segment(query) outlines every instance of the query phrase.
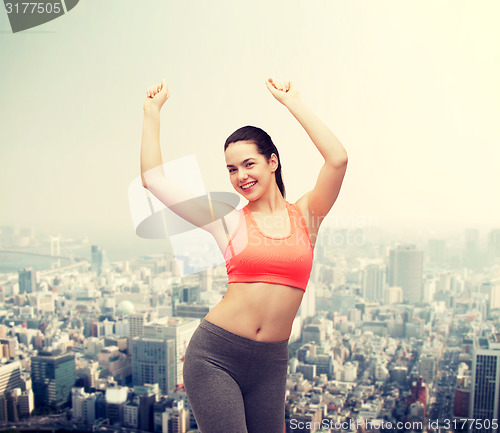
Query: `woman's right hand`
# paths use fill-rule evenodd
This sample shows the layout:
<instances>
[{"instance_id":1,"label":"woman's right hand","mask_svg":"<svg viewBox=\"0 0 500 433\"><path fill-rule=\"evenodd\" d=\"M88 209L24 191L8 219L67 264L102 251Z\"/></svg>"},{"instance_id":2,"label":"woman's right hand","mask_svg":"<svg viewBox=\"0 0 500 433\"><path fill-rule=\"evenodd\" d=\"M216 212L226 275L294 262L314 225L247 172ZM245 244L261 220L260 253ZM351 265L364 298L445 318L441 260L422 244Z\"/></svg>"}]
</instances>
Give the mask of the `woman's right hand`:
<instances>
[{"instance_id":1,"label":"woman's right hand","mask_svg":"<svg viewBox=\"0 0 500 433\"><path fill-rule=\"evenodd\" d=\"M159 112L163 105L169 97L169 92L168 85L165 79L162 79L161 83L157 85L150 86L147 90L147 97L144 103L143 108L144 110L153 109L157 109Z\"/></svg>"}]
</instances>

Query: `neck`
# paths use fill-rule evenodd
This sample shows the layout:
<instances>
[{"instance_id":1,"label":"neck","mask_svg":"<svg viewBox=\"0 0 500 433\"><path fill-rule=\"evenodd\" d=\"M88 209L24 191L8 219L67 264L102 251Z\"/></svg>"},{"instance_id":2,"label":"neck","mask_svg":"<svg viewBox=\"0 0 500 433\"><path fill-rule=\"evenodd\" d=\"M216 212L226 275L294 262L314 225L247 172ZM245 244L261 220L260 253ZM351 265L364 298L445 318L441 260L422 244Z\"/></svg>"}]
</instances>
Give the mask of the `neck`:
<instances>
[{"instance_id":1,"label":"neck","mask_svg":"<svg viewBox=\"0 0 500 433\"><path fill-rule=\"evenodd\" d=\"M286 201L283 197L277 185L275 183L275 188L271 188L267 193L258 199L254 201L250 201L247 206L250 211L265 214L273 214L282 211L286 206Z\"/></svg>"}]
</instances>

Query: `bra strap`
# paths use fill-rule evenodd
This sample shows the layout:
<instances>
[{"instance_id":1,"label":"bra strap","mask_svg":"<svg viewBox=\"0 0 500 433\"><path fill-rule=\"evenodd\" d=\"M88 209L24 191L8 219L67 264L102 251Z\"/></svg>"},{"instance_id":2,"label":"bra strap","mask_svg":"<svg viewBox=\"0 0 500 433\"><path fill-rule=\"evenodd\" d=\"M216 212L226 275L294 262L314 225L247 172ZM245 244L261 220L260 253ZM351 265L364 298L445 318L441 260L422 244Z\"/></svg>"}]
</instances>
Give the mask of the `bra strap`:
<instances>
[{"instance_id":1,"label":"bra strap","mask_svg":"<svg viewBox=\"0 0 500 433\"><path fill-rule=\"evenodd\" d=\"M296 227L301 228L302 230L306 229L307 231L307 226L306 221L302 213L296 204L294 204L290 203L290 205L293 210L294 218Z\"/></svg>"}]
</instances>

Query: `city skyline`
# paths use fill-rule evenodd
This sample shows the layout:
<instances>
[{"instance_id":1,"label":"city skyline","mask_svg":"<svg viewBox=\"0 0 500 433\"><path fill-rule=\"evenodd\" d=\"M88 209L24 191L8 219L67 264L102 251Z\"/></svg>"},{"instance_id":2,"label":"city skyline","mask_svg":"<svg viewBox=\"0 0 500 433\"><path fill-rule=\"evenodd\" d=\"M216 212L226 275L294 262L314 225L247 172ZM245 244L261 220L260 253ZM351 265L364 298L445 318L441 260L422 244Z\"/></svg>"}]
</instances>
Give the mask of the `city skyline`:
<instances>
[{"instance_id":1,"label":"city skyline","mask_svg":"<svg viewBox=\"0 0 500 433\"><path fill-rule=\"evenodd\" d=\"M37 269L45 269L54 260L49 257L59 249L59 255L65 258L63 263L69 263L67 259L78 257L91 260L93 247L103 251L108 261L115 263L125 260L131 260L143 256L162 254L172 254L182 260L190 259L199 260L209 251L216 256L220 254L215 243L207 236L208 243L200 243L197 233L193 232L186 239L182 249L174 253L166 239L143 239L132 234L127 238L109 235L102 237L67 237L60 234L54 236L49 233L26 229L0 225L0 257L3 261L0 272L17 272L17 269L33 266ZM446 231L429 228L425 229L416 227L386 229L379 227L342 228L331 224L325 224L320 231L320 236L323 240L322 250L339 251L347 247L361 248L379 243L389 248L410 244L426 251L426 260L435 261L432 256L447 254L463 255L465 264L477 264L484 259L492 243L497 245L500 228L486 229L456 229L450 228ZM475 241L471 243L466 237L471 233L475 234ZM318 245L315 249L315 256L321 256ZM213 267L223 263L221 254L220 263L214 262ZM15 260L11 264L6 260L10 253L9 260Z\"/></svg>"},{"instance_id":2,"label":"city skyline","mask_svg":"<svg viewBox=\"0 0 500 433\"><path fill-rule=\"evenodd\" d=\"M466 242L450 256L447 242L435 239L427 245L424 262L421 251L394 238L390 244L401 245L391 250L384 239L364 246L348 245L336 250L328 248L320 240L309 284L291 330L286 403L287 432L295 431L295 426L316 423L328 431L335 425L363 419L373 424L411 425L436 430L439 423L457 428L482 410L486 400L476 400L477 389L488 393L482 378L492 370L489 365L478 367L481 346L498 344L500 334L488 344L486 336L498 332L500 313L498 266L500 255L500 238L492 231L490 257L481 257L478 232L471 229L465 233ZM180 422L179 433L196 432L195 422L181 381L185 349L198 323L222 297L228 282L224 266L190 275L177 274L174 257L161 255L125 260L110 266L100 246L89 245L93 260L67 268L38 271L20 268L16 279L11 275L1 283L4 319L0 326L0 347L6 360L0 369L0 375L8 385L0 401L0 422L14 426L55 424L70 429L105 432L108 425L152 431L172 418ZM45 416L51 408L61 407L62 413ZM27 371L26 362L31 361L31 372Z\"/></svg>"}]
</instances>

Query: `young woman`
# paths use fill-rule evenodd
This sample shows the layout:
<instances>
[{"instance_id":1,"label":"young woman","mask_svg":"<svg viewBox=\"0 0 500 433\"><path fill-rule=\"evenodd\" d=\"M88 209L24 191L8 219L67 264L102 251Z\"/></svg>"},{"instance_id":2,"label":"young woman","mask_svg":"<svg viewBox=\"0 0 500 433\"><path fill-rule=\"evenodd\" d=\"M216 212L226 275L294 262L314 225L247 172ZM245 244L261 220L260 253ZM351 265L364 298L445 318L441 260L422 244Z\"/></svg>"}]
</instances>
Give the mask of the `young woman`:
<instances>
[{"instance_id":1,"label":"young woman","mask_svg":"<svg viewBox=\"0 0 500 433\"><path fill-rule=\"evenodd\" d=\"M141 151L141 171L143 186L179 215L212 234L225 258L229 283L225 296L202 320L187 348L183 368L184 384L196 421L202 433L283 433L285 420L285 397L288 357L288 343L293 321L305 292L312 265L314 244L321 223L337 199L347 166L347 154L343 146L330 130L303 102L295 85L289 81L277 82L269 78L266 85L272 95L287 108L303 127L324 159L314 188L292 204L286 201L279 154L269 135L259 128L248 126L239 129L229 136L224 147L226 164L232 187L249 202L243 209L237 210L226 204L193 199L187 191L164 176L159 141L160 110L170 95L166 81L148 88L145 102ZM223 217L215 218L213 209Z\"/></svg>"}]
</instances>

